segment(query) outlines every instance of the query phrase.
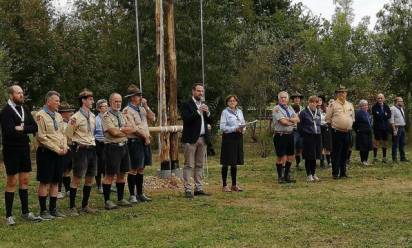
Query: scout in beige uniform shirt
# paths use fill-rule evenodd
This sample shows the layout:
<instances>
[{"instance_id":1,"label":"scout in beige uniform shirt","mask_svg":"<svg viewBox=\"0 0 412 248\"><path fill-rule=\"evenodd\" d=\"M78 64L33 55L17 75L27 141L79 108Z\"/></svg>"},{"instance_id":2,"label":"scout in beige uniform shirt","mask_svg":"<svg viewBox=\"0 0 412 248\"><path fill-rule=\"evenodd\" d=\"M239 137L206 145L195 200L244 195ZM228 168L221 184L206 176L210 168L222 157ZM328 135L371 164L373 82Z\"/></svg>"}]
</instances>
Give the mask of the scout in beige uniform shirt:
<instances>
[{"instance_id":1,"label":"scout in beige uniform shirt","mask_svg":"<svg viewBox=\"0 0 412 248\"><path fill-rule=\"evenodd\" d=\"M132 203L151 201L150 197L148 197L143 193L144 173L145 166L151 165L152 161L150 142L151 137L149 132L148 119L154 122L155 116L154 114L150 109L145 98L143 98L140 89L132 83L127 90L128 95L125 97L129 98L129 104L124 108L123 113L125 117L127 125L131 127L135 130L133 133L128 134L128 147L131 164L131 168L128 174L128 184L130 196L129 201Z\"/></svg>"},{"instance_id":2,"label":"scout in beige uniform shirt","mask_svg":"<svg viewBox=\"0 0 412 248\"><path fill-rule=\"evenodd\" d=\"M69 216L79 216L75 202L77 191L77 189L80 185L82 177L84 178L83 195L81 210L84 213L93 213L97 211L89 207L89 198L94 177L96 176L97 170L97 160L94 135L95 123L95 115L89 110L92 108L94 101L92 92L86 89L80 93L78 98L81 105L80 109L71 117L66 131L66 135L72 141L73 174L73 178L70 189Z\"/></svg>"},{"instance_id":3,"label":"scout in beige uniform shirt","mask_svg":"<svg viewBox=\"0 0 412 248\"><path fill-rule=\"evenodd\" d=\"M63 172L62 156L66 154L68 150L67 140L63 132L64 124L62 116L57 111L60 104L60 94L54 91L51 91L46 94L46 103L42 110L37 113L35 118L38 126L38 132L36 138L39 145L36 152L37 170L37 180L40 182L38 190L40 210L40 217L47 220L57 218L62 218L66 216L58 211L57 206L58 183L62 180ZM47 198L49 195L49 210L47 210L46 205Z\"/></svg>"}]
</instances>

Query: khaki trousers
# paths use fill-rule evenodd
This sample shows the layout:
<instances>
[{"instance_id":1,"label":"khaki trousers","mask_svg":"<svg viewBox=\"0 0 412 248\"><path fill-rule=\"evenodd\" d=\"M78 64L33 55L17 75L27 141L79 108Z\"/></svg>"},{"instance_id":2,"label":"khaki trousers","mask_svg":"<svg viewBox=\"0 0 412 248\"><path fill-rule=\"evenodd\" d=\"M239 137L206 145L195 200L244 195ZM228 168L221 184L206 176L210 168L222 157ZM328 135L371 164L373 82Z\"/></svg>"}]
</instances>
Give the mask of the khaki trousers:
<instances>
[{"instance_id":1,"label":"khaki trousers","mask_svg":"<svg viewBox=\"0 0 412 248\"><path fill-rule=\"evenodd\" d=\"M198 191L202 190L203 166L207 149L207 145L206 145L204 137L199 137L196 143L193 144L187 143L184 144L184 154L185 160L183 172L184 185L185 191L192 191L192 186L190 182L190 179L192 175L192 170L194 166L194 174L193 176L195 184L195 190Z\"/></svg>"}]
</instances>

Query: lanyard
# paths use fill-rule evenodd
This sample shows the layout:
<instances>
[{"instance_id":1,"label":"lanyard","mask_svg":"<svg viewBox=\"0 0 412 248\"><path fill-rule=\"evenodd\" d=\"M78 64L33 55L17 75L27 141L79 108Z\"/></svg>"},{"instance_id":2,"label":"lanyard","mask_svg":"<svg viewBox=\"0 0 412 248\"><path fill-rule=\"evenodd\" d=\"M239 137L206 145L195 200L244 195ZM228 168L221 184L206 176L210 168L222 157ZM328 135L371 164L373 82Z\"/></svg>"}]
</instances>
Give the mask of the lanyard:
<instances>
[{"instance_id":1,"label":"lanyard","mask_svg":"<svg viewBox=\"0 0 412 248\"><path fill-rule=\"evenodd\" d=\"M318 109L316 107L314 114L309 107L309 105L307 108L312 117L312 119L314 127L315 133L317 133L317 128L316 121L318 113Z\"/></svg>"},{"instance_id":2,"label":"lanyard","mask_svg":"<svg viewBox=\"0 0 412 248\"><path fill-rule=\"evenodd\" d=\"M24 110L22 106L20 106L21 108L22 114L19 113L16 108L14 103L9 99L8 102L9 105L21 120L22 124L24 123L25 115L25 114Z\"/></svg>"},{"instance_id":3,"label":"lanyard","mask_svg":"<svg viewBox=\"0 0 412 248\"><path fill-rule=\"evenodd\" d=\"M398 108L405 122L405 118L404 113L402 109L403 108L401 108L397 106L395 107Z\"/></svg>"},{"instance_id":4,"label":"lanyard","mask_svg":"<svg viewBox=\"0 0 412 248\"><path fill-rule=\"evenodd\" d=\"M58 129L58 125L57 122L55 118L55 112L51 112L45 105L43 108L43 110L52 118L53 122L54 128L57 132Z\"/></svg>"},{"instance_id":5,"label":"lanyard","mask_svg":"<svg viewBox=\"0 0 412 248\"><path fill-rule=\"evenodd\" d=\"M93 131L91 130L90 117L90 112L87 112L87 113L82 109L84 108L80 108L79 110L82 115L86 118L87 122L87 127L89 132Z\"/></svg>"}]
</instances>

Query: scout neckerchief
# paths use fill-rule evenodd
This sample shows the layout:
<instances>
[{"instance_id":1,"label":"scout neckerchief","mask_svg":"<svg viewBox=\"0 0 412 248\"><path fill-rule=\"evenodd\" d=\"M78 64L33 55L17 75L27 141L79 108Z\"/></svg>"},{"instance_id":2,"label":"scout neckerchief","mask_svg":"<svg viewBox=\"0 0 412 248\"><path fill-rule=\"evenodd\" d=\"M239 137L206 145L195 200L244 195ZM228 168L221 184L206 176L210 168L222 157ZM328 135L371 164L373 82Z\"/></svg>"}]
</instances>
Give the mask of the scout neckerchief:
<instances>
[{"instance_id":1,"label":"scout neckerchief","mask_svg":"<svg viewBox=\"0 0 412 248\"><path fill-rule=\"evenodd\" d=\"M89 111L87 112L83 110L85 109L81 108L79 110L82 115L86 118L87 122L87 127L89 132L93 131L91 130L90 117L90 113Z\"/></svg>"},{"instance_id":2,"label":"scout neckerchief","mask_svg":"<svg viewBox=\"0 0 412 248\"><path fill-rule=\"evenodd\" d=\"M55 118L56 114L56 113L51 111L46 107L48 106L44 106L43 109L52 119L53 121L54 128L57 132L58 128L58 124Z\"/></svg>"},{"instance_id":3,"label":"scout neckerchief","mask_svg":"<svg viewBox=\"0 0 412 248\"><path fill-rule=\"evenodd\" d=\"M279 105L284 111L285 109L286 114L288 118L291 118L291 115L288 110L288 105L284 105L280 104Z\"/></svg>"},{"instance_id":4,"label":"scout neckerchief","mask_svg":"<svg viewBox=\"0 0 412 248\"><path fill-rule=\"evenodd\" d=\"M231 114L235 116L238 121L241 122L240 117L239 119L237 108L236 111L234 111L229 107L227 107L227 111Z\"/></svg>"},{"instance_id":5,"label":"scout neckerchief","mask_svg":"<svg viewBox=\"0 0 412 248\"><path fill-rule=\"evenodd\" d=\"M21 115L17 110L16 107L17 105L9 99L8 102L9 105L21 120L21 124L24 124L25 114L23 107L24 106L20 106L21 108L21 113L22 111Z\"/></svg>"},{"instance_id":6,"label":"scout neckerchief","mask_svg":"<svg viewBox=\"0 0 412 248\"><path fill-rule=\"evenodd\" d=\"M307 107L308 111L311 115L312 116L312 120L314 127L315 133L317 133L317 126L316 121L318 113L318 109L316 108L314 112L314 114L308 105Z\"/></svg>"},{"instance_id":7,"label":"scout neckerchief","mask_svg":"<svg viewBox=\"0 0 412 248\"><path fill-rule=\"evenodd\" d=\"M139 114L140 119L141 123L143 120L141 115L141 111L139 106L134 106L133 104L129 103L128 106L134 110Z\"/></svg>"},{"instance_id":8,"label":"scout neckerchief","mask_svg":"<svg viewBox=\"0 0 412 248\"><path fill-rule=\"evenodd\" d=\"M120 111L118 111L114 112L110 107L109 112L110 113L116 117L117 119L119 128L123 126L122 117L121 119Z\"/></svg>"}]
</instances>

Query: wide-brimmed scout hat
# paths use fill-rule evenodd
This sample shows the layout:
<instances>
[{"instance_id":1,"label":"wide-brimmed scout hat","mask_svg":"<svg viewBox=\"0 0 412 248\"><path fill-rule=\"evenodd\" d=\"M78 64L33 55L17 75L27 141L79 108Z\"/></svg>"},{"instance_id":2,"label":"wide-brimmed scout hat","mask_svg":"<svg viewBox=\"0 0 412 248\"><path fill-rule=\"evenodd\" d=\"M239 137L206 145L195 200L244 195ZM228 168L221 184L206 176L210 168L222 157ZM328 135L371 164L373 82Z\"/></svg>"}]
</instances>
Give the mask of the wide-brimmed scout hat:
<instances>
[{"instance_id":1,"label":"wide-brimmed scout hat","mask_svg":"<svg viewBox=\"0 0 412 248\"><path fill-rule=\"evenodd\" d=\"M348 92L348 89L344 86L343 85L339 85L339 86L335 91L335 93L344 92Z\"/></svg>"},{"instance_id":2,"label":"wide-brimmed scout hat","mask_svg":"<svg viewBox=\"0 0 412 248\"><path fill-rule=\"evenodd\" d=\"M294 100L292 99L296 98L300 98L303 99L304 98L302 94L300 92L296 91L290 95L290 99Z\"/></svg>"},{"instance_id":3,"label":"wide-brimmed scout hat","mask_svg":"<svg viewBox=\"0 0 412 248\"><path fill-rule=\"evenodd\" d=\"M60 104L60 106L58 110L59 113L68 112L74 112L75 110L75 108L71 105L68 103L64 101Z\"/></svg>"},{"instance_id":4,"label":"wide-brimmed scout hat","mask_svg":"<svg viewBox=\"0 0 412 248\"><path fill-rule=\"evenodd\" d=\"M79 92L78 99L87 99L89 97L93 97L93 92L87 89L83 89L80 93Z\"/></svg>"},{"instance_id":5,"label":"wide-brimmed scout hat","mask_svg":"<svg viewBox=\"0 0 412 248\"><path fill-rule=\"evenodd\" d=\"M127 91L127 95L125 95L125 98L131 97L136 95L140 95L141 97L142 93L141 91L136 85L132 84L128 86Z\"/></svg>"}]
</instances>

